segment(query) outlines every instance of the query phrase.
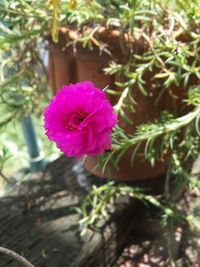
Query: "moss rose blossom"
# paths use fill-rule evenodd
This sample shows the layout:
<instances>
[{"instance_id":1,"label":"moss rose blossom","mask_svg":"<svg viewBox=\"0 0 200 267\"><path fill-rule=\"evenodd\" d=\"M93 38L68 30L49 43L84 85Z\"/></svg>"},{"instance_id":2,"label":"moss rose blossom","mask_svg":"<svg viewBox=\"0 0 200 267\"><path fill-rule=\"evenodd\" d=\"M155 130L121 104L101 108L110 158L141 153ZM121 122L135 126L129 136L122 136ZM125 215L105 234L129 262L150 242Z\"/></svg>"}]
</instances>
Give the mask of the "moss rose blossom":
<instances>
[{"instance_id":1,"label":"moss rose blossom","mask_svg":"<svg viewBox=\"0 0 200 267\"><path fill-rule=\"evenodd\" d=\"M72 84L62 87L54 97L44 111L44 126L47 136L50 140L55 142L57 147L69 157L75 157L79 158L84 155L92 156L102 154L107 149L111 149L111 143L110 134L117 121L117 117L113 112L113 108L107 99L105 93L101 90L95 87L93 83L88 81Z\"/></svg>"}]
</instances>

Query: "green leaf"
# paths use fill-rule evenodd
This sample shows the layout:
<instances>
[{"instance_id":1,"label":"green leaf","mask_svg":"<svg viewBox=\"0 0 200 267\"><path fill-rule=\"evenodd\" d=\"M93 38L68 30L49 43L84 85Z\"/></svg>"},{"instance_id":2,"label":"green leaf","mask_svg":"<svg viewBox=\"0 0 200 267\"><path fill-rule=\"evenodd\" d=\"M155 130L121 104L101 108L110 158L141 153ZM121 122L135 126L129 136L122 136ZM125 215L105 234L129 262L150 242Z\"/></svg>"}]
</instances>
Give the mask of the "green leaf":
<instances>
[{"instance_id":1,"label":"green leaf","mask_svg":"<svg viewBox=\"0 0 200 267\"><path fill-rule=\"evenodd\" d=\"M116 161L117 166L124 155L128 150L130 148L126 148L122 150L117 156Z\"/></svg>"},{"instance_id":2,"label":"green leaf","mask_svg":"<svg viewBox=\"0 0 200 267\"><path fill-rule=\"evenodd\" d=\"M134 160L141 145L141 143L138 143L135 147L131 155L131 167L133 167L134 161Z\"/></svg>"}]
</instances>

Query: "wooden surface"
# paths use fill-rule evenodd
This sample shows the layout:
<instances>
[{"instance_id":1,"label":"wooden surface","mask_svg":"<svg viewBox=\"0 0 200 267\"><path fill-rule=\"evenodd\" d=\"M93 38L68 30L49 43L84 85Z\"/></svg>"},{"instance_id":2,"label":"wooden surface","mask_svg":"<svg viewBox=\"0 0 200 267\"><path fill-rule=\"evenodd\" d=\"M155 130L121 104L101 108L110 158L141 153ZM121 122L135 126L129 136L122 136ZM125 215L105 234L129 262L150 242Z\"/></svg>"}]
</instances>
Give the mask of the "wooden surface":
<instances>
[{"instance_id":1,"label":"wooden surface","mask_svg":"<svg viewBox=\"0 0 200 267\"><path fill-rule=\"evenodd\" d=\"M57 161L53 166L50 165L45 175L34 175L30 176L29 180L17 187L13 193L1 199L0 204L0 245L13 250L24 256L37 266L49 266L47 267L68 266L74 259L82 246L83 242L78 236L77 221L79 216L71 209L78 204L79 197L67 190L65 179L65 175L71 170L72 162L65 161L64 157L61 161ZM17 263L7 257L0 256L0 267L8 266L17 267Z\"/></svg>"},{"instance_id":2,"label":"wooden surface","mask_svg":"<svg viewBox=\"0 0 200 267\"><path fill-rule=\"evenodd\" d=\"M86 194L85 189L81 187L77 181L78 172L73 170L75 165L77 169L77 162L62 157L49 165L44 174L30 175L27 180L18 186L10 194L0 199L0 246L8 248L24 256L33 264L37 267L96 267L105 266L110 267L114 263L123 247L129 233L129 229L128 222L133 226L130 221L134 219L132 215L132 206L130 213L130 208L120 211L118 215L105 226L101 233L94 233L91 231L82 239L79 234L78 221L79 217L73 209L78 205L82 197ZM21 266L13 260L5 256L0 255L0 267L16 267ZM95 177L89 177L95 180L96 185L106 182ZM84 179L80 183L84 183Z\"/></svg>"},{"instance_id":3,"label":"wooden surface","mask_svg":"<svg viewBox=\"0 0 200 267\"><path fill-rule=\"evenodd\" d=\"M79 234L78 221L79 217L73 208L77 206L86 194L85 187L82 187L88 179L96 184L103 184L105 181L80 171L80 167L75 160L70 160L63 157L48 165L44 174L30 175L28 179L18 186L10 193L6 196L0 199L0 246L8 248L24 256L33 264L37 267L112 267L137 266L138 257L137 252L132 253L128 260L130 264L126 266L127 258L126 248L130 248L132 252L140 241L140 255L146 255L147 251L145 246L142 242L148 241L148 247L154 250L153 255L150 260L157 258L158 247L163 246L163 254L165 259L167 258L166 243L158 220L154 219L155 213L153 209L145 206L140 202L135 201L125 208L119 210L106 222L101 232L97 233L89 231L85 237L81 238ZM20 265L6 256L0 255L0 267L20 267ZM181 237L179 243L175 244L176 256L178 256ZM157 182L158 192L161 186ZM146 264L145 266L155 266ZM121 257L118 256L122 253Z\"/></svg>"}]
</instances>

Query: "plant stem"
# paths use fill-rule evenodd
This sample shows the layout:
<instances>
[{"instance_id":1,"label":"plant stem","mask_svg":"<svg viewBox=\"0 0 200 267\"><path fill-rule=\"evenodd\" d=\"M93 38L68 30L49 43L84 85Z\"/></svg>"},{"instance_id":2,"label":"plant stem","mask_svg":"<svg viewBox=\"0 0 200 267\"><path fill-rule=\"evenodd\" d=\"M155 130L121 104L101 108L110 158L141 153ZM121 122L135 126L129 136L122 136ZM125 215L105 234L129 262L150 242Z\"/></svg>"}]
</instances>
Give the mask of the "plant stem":
<instances>
[{"instance_id":1,"label":"plant stem","mask_svg":"<svg viewBox=\"0 0 200 267\"><path fill-rule=\"evenodd\" d=\"M168 259L171 267L177 267L175 260L174 262L173 249L173 245L174 245L172 241L173 231L174 233L174 228L172 220L172 218L169 218L168 220L168 224L166 228L168 229L166 229L167 231L166 236L167 242L168 254L169 258Z\"/></svg>"},{"instance_id":2,"label":"plant stem","mask_svg":"<svg viewBox=\"0 0 200 267\"><path fill-rule=\"evenodd\" d=\"M1 170L0 171L0 175L3 179L3 180L9 184L13 184L12 183L9 179L9 178L5 176Z\"/></svg>"},{"instance_id":3,"label":"plant stem","mask_svg":"<svg viewBox=\"0 0 200 267\"><path fill-rule=\"evenodd\" d=\"M161 126L156 129L152 131L148 131L145 133L138 136L134 136L130 139L128 141L124 141L121 145L117 145L113 146L113 150L112 152L114 153L132 145L136 144L143 141L157 137L161 135L175 131L185 126L195 120L198 115L199 115L200 111L200 107L197 107L196 109L187 114L176 119L172 122L166 123L165 125Z\"/></svg>"},{"instance_id":4,"label":"plant stem","mask_svg":"<svg viewBox=\"0 0 200 267\"><path fill-rule=\"evenodd\" d=\"M166 200L169 199L170 195L170 188L169 190L170 178L171 170L170 165L167 170L166 176L165 179L164 189L164 193Z\"/></svg>"},{"instance_id":5,"label":"plant stem","mask_svg":"<svg viewBox=\"0 0 200 267\"><path fill-rule=\"evenodd\" d=\"M26 259L20 255L13 251L3 247L0 247L0 253L4 254L11 257L23 265L23 266L28 267L36 267L33 265Z\"/></svg>"}]
</instances>

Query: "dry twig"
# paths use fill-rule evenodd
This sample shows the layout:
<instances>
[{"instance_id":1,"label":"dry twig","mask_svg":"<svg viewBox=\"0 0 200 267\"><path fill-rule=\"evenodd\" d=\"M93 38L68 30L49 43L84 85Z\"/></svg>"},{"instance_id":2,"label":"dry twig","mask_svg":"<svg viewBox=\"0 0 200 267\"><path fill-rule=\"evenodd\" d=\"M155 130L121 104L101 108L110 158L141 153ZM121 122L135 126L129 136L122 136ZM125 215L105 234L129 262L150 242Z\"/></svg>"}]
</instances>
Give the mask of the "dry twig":
<instances>
[{"instance_id":1,"label":"dry twig","mask_svg":"<svg viewBox=\"0 0 200 267\"><path fill-rule=\"evenodd\" d=\"M13 251L3 247L0 247L0 253L4 254L8 256L9 256L14 259L20 263L24 266L27 267L36 267L33 265L26 259L20 255Z\"/></svg>"}]
</instances>

